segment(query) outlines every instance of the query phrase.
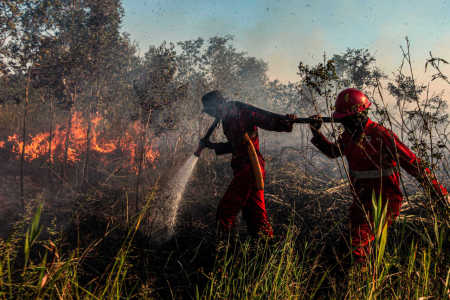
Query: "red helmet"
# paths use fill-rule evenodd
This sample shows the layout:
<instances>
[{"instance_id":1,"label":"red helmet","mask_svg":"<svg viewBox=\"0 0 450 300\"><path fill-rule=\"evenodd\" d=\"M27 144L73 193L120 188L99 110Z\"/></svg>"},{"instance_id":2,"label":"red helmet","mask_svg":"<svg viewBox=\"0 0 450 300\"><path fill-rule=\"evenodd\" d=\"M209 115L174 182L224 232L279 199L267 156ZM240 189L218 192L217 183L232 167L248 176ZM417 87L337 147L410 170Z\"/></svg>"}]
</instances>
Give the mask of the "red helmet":
<instances>
[{"instance_id":1,"label":"red helmet","mask_svg":"<svg viewBox=\"0 0 450 300\"><path fill-rule=\"evenodd\" d=\"M335 111L333 114L333 119L338 119L353 115L359 112L361 112L369 108L371 104L367 97L364 93L357 89L352 88L348 88L340 92L336 100L335 107Z\"/></svg>"}]
</instances>

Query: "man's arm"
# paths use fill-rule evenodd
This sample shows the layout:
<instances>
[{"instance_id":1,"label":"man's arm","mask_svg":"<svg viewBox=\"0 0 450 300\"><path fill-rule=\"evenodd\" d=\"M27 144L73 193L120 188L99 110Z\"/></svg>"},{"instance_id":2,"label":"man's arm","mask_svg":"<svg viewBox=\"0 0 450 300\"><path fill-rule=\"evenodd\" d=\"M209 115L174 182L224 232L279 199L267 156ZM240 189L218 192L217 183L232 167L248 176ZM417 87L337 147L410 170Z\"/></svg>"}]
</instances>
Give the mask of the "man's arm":
<instances>
[{"instance_id":1,"label":"man's arm","mask_svg":"<svg viewBox=\"0 0 450 300\"><path fill-rule=\"evenodd\" d=\"M221 155L225 154L232 153L232 146L231 142L227 142L225 143L211 143L211 148L215 150L215 154L217 155Z\"/></svg>"},{"instance_id":2,"label":"man's arm","mask_svg":"<svg viewBox=\"0 0 450 300\"><path fill-rule=\"evenodd\" d=\"M309 118L317 119L317 122L310 123L310 128L313 134L313 138L311 139L311 143L319 149L323 153L330 158L336 158L342 156L343 146L342 137L340 137L337 144L331 142L320 132L320 128L323 123L319 116L312 116Z\"/></svg>"},{"instance_id":3,"label":"man's arm","mask_svg":"<svg viewBox=\"0 0 450 300\"><path fill-rule=\"evenodd\" d=\"M232 153L232 146L231 142L219 143L215 143L211 142L208 140L204 140L203 143L204 143L204 147L206 147L214 150L216 155L221 155L225 154Z\"/></svg>"},{"instance_id":4,"label":"man's arm","mask_svg":"<svg viewBox=\"0 0 450 300\"><path fill-rule=\"evenodd\" d=\"M415 177L421 184L425 188L430 188L431 191L435 196L446 197L448 194L447 190L438 182L435 176L421 161L407 146L403 144L393 132L387 130L386 133L385 141L388 146L389 151L394 158L394 160L396 156L401 167L411 175Z\"/></svg>"},{"instance_id":5,"label":"man's arm","mask_svg":"<svg viewBox=\"0 0 450 300\"><path fill-rule=\"evenodd\" d=\"M283 115L264 110L248 104L242 103L239 104L241 111L241 116L245 116L250 122L254 124L258 127L266 130L282 132L291 132L293 128L293 124L292 120L295 119L295 115Z\"/></svg>"},{"instance_id":6,"label":"man's arm","mask_svg":"<svg viewBox=\"0 0 450 300\"><path fill-rule=\"evenodd\" d=\"M311 143L315 146L323 153L330 158L336 158L342 156L342 148L341 137L338 142L339 143L333 143L328 140L319 130L318 132L313 134L313 138L311 139ZM340 143L341 147L338 146Z\"/></svg>"}]
</instances>

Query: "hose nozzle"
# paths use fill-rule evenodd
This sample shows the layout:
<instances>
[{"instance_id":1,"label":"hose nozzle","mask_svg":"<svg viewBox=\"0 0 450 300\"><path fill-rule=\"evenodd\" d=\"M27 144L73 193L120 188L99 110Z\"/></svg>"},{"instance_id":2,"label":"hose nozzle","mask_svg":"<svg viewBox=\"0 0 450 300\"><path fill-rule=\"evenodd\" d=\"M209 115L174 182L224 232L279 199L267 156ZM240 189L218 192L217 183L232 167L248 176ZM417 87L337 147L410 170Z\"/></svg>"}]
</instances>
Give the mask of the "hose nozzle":
<instances>
[{"instance_id":1,"label":"hose nozzle","mask_svg":"<svg viewBox=\"0 0 450 300\"><path fill-rule=\"evenodd\" d=\"M206 146L203 139L202 138L199 142L199 144L196 151L194 153L195 156L200 157L201 153Z\"/></svg>"},{"instance_id":2,"label":"hose nozzle","mask_svg":"<svg viewBox=\"0 0 450 300\"><path fill-rule=\"evenodd\" d=\"M215 129L217 127L220 120L217 118L216 118L213 123L210 127L205 135L201 140L200 138L199 144L197 149L194 153L195 156L199 157L203 149L207 147L207 144L211 135Z\"/></svg>"}]
</instances>

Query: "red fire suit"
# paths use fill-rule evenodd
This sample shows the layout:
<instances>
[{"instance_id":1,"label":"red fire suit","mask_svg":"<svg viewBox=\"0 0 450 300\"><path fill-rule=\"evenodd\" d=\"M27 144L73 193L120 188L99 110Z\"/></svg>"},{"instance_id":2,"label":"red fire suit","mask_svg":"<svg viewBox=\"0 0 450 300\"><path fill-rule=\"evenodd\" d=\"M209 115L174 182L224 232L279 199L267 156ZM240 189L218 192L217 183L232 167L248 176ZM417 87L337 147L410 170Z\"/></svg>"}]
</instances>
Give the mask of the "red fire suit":
<instances>
[{"instance_id":1,"label":"red fire suit","mask_svg":"<svg viewBox=\"0 0 450 300\"><path fill-rule=\"evenodd\" d=\"M320 133L315 134L311 142L320 150L330 158L345 156L348 162L351 183L353 188L354 198L349 214L353 252L360 261L370 252L369 244L374 238L371 228L372 215L372 192L376 192L377 198L381 194L383 205L387 204L387 216L388 226L399 215L401 204L403 198L400 187L398 161L401 167L423 184L431 183L436 194L446 196L448 191L438 183L428 168L422 167L419 159L398 138L394 133L373 121L369 119L362 133L358 136L352 136L347 130L342 134L336 144L330 142Z\"/></svg>"},{"instance_id":2,"label":"red fire suit","mask_svg":"<svg viewBox=\"0 0 450 300\"><path fill-rule=\"evenodd\" d=\"M259 146L258 127L267 130L283 132L282 131L288 132L292 131L292 123L288 121L286 116L275 114L238 101L226 102L225 115L222 119L223 131L228 141L225 143L216 143L214 148L217 155L232 153L231 168L232 166L234 176L224 196L220 202L217 211L217 218L219 229L223 232L230 232L233 226L236 217L242 208L243 216L246 221L248 230L251 235L256 235L260 233L270 236L274 235L269 221L268 221L264 198L264 190L257 190L255 179L249 157L247 146L244 142L244 133L248 134L255 148L261 168L263 178L265 178L264 160L259 150Z\"/></svg>"}]
</instances>

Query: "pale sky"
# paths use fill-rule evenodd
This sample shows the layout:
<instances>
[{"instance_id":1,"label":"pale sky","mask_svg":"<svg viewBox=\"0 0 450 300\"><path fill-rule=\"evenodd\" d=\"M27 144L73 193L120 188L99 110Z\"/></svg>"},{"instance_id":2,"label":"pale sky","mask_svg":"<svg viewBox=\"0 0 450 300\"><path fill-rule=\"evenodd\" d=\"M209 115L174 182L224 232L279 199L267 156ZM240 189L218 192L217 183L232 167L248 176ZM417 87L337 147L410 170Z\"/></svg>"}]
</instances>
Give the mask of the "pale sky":
<instances>
[{"instance_id":1,"label":"pale sky","mask_svg":"<svg viewBox=\"0 0 450 300\"><path fill-rule=\"evenodd\" d=\"M131 34L131 38L139 43L142 52L146 51L149 45L158 45L165 40L169 42L176 42L201 37L206 39L216 35L232 34L235 38L234 44L237 49L268 62L270 79L278 79L284 82L297 80L297 67L299 60L312 65L321 61L324 52L330 55L342 53L347 48L367 48L377 58L377 64L385 73L390 74L399 66L401 56L400 45L405 45L404 39L407 35L411 41L414 66L417 78L424 76L424 63L430 49L434 56L439 56L450 61L450 0L408 0L389 1L385 0L369 1L344 0L340 1L248 0L124 0L125 16L122 29ZM450 86L437 82L436 87L441 86L447 90ZM450 66L442 68L450 76Z\"/></svg>"}]
</instances>

